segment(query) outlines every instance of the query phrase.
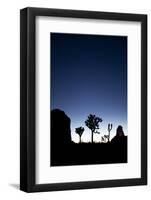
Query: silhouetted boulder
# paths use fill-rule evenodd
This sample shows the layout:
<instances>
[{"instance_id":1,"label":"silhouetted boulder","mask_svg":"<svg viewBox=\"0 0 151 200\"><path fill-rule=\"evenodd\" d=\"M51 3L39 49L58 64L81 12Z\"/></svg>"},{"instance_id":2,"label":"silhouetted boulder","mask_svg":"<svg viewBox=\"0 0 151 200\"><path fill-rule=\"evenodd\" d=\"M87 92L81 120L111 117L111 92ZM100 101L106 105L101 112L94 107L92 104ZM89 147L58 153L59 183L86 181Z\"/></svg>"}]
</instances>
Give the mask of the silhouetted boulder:
<instances>
[{"instance_id":1,"label":"silhouetted boulder","mask_svg":"<svg viewBox=\"0 0 151 200\"><path fill-rule=\"evenodd\" d=\"M116 135L111 141L111 143L115 144L119 144L120 146L120 144L123 145L127 145L127 136L124 135L123 127L120 125L119 125L116 131Z\"/></svg>"},{"instance_id":2,"label":"silhouetted boulder","mask_svg":"<svg viewBox=\"0 0 151 200\"><path fill-rule=\"evenodd\" d=\"M71 121L69 117L66 115L64 111L57 109L55 109L51 111L51 133L50 142L51 146L50 151L50 160L51 160L50 164L51 166L55 166L63 162L63 160L68 158L68 155L70 151L70 149L69 147L71 143L71 134L70 125Z\"/></svg>"},{"instance_id":3,"label":"silhouetted boulder","mask_svg":"<svg viewBox=\"0 0 151 200\"><path fill-rule=\"evenodd\" d=\"M71 143L71 132L70 125L71 121L69 117L66 115L64 111L57 109L55 109L51 111L51 139L52 145L59 146L57 145L62 145Z\"/></svg>"}]
</instances>

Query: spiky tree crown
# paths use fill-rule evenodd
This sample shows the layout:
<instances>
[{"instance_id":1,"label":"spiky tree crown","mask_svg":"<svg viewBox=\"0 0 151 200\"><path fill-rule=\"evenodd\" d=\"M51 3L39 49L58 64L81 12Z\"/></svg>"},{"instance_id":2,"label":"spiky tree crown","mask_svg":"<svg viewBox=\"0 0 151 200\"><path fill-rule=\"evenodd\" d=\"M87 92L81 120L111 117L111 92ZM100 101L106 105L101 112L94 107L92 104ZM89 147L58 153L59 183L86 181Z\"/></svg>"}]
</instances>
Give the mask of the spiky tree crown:
<instances>
[{"instance_id":1,"label":"spiky tree crown","mask_svg":"<svg viewBox=\"0 0 151 200\"><path fill-rule=\"evenodd\" d=\"M75 129L75 131L79 136L83 136L82 135L84 131L84 127L79 127Z\"/></svg>"},{"instance_id":2,"label":"spiky tree crown","mask_svg":"<svg viewBox=\"0 0 151 200\"><path fill-rule=\"evenodd\" d=\"M92 133L93 132L97 129L99 129L99 123L102 122L102 119L98 117L95 116L97 115L94 115L90 114L85 122L85 124L90 130L91 128Z\"/></svg>"}]
</instances>

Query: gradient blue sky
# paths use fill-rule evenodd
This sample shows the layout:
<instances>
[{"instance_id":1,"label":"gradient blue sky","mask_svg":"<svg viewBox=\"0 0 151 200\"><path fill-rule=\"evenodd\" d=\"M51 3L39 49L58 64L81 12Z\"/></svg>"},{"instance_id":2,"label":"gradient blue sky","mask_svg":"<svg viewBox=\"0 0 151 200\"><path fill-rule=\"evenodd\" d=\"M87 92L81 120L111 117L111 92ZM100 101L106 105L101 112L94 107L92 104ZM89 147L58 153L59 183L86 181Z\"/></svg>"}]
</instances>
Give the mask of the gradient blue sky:
<instances>
[{"instance_id":1,"label":"gradient blue sky","mask_svg":"<svg viewBox=\"0 0 151 200\"><path fill-rule=\"evenodd\" d=\"M95 134L94 140L99 142L102 135L107 134L107 127L108 123L113 123L113 129L111 132L111 138L116 134L116 127L121 124L126 135L127 133L127 37L121 36L106 36L96 35L74 34L51 33L51 74L51 103L50 108L53 109L58 108L64 111L71 119L71 123L72 139L78 143L78 136L75 132L75 128L84 125L85 131L82 137L82 141L90 141L91 137L90 130L86 128L84 122L89 114L95 114L103 119L103 121L100 125L100 134Z\"/></svg>"}]
</instances>

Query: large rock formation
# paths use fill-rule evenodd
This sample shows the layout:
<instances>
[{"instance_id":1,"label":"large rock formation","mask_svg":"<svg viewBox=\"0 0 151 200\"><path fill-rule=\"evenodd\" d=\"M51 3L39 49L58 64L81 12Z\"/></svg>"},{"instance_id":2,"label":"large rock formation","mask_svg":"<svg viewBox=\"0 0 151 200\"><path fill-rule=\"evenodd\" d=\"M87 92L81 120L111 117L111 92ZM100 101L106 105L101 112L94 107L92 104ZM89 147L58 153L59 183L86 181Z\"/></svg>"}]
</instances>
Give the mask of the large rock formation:
<instances>
[{"instance_id":1,"label":"large rock formation","mask_svg":"<svg viewBox=\"0 0 151 200\"><path fill-rule=\"evenodd\" d=\"M127 147L127 136L124 135L123 127L120 125L117 127L116 134L116 135L111 141L112 144L117 144L126 145Z\"/></svg>"},{"instance_id":2,"label":"large rock formation","mask_svg":"<svg viewBox=\"0 0 151 200\"><path fill-rule=\"evenodd\" d=\"M59 165L59 163L61 163L66 159L68 159L68 155L70 151L70 149L69 147L71 143L71 132L70 125L71 121L69 117L66 115L64 111L57 109L55 109L51 111L51 129L50 136L51 134L50 141L50 165L53 166Z\"/></svg>"},{"instance_id":3,"label":"large rock formation","mask_svg":"<svg viewBox=\"0 0 151 200\"><path fill-rule=\"evenodd\" d=\"M71 121L69 117L66 115L64 111L57 109L55 109L51 111L51 142L54 146L54 144L58 146L58 145L62 145L67 144L71 142L71 134L70 125Z\"/></svg>"}]
</instances>

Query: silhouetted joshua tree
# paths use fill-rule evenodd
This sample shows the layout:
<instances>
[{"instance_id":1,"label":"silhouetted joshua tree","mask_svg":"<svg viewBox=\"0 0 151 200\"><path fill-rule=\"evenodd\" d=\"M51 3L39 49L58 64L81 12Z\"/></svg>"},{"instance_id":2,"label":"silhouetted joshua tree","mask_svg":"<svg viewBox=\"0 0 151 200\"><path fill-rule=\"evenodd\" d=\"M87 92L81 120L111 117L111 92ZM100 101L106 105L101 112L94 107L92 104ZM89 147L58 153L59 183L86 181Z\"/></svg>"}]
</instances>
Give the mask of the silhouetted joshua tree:
<instances>
[{"instance_id":1,"label":"silhouetted joshua tree","mask_svg":"<svg viewBox=\"0 0 151 200\"><path fill-rule=\"evenodd\" d=\"M110 132L112 129L113 125L112 124L108 124L108 142L110 142Z\"/></svg>"},{"instance_id":2,"label":"silhouetted joshua tree","mask_svg":"<svg viewBox=\"0 0 151 200\"><path fill-rule=\"evenodd\" d=\"M109 135L106 135L102 136L102 141L105 143L109 142L108 141L108 139Z\"/></svg>"},{"instance_id":3,"label":"silhouetted joshua tree","mask_svg":"<svg viewBox=\"0 0 151 200\"><path fill-rule=\"evenodd\" d=\"M93 134L95 133L99 133L99 132L95 130L99 129L99 123L102 122L102 119L98 117L97 117L94 115L90 114L85 122L85 124L91 131L91 140L93 144Z\"/></svg>"},{"instance_id":4,"label":"silhouetted joshua tree","mask_svg":"<svg viewBox=\"0 0 151 200\"><path fill-rule=\"evenodd\" d=\"M101 136L101 142L103 143L107 143L106 140L108 137L108 135L103 135L105 136Z\"/></svg>"},{"instance_id":5,"label":"silhouetted joshua tree","mask_svg":"<svg viewBox=\"0 0 151 200\"><path fill-rule=\"evenodd\" d=\"M79 143L81 143L81 137L84 131L84 127L79 127L75 129L75 131L79 136Z\"/></svg>"}]
</instances>

